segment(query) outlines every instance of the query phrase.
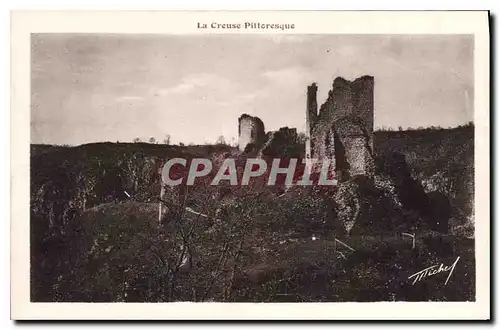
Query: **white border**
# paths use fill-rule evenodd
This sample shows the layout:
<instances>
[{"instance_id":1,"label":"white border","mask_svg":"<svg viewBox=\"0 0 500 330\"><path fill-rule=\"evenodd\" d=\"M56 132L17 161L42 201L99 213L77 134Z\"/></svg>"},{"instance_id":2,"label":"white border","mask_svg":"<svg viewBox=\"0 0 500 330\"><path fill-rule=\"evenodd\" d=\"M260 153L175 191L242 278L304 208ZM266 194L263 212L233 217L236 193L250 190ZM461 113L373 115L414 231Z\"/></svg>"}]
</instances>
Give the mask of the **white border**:
<instances>
[{"instance_id":1,"label":"white border","mask_svg":"<svg viewBox=\"0 0 500 330\"><path fill-rule=\"evenodd\" d=\"M489 41L487 12L299 12L295 11L281 12L254 11L250 12L216 12L94 11L75 12L51 11L12 12L11 32L11 211L11 318L16 319L235 319L468 319L489 319L490 290L489 261L490 237L489 219ZM197 21L241 21L249 20L271 22L277 21L295 23L296 30L281 32L265 31L265 33L318 34L475 34L475 125L476 237L476 257L477 275L476 302L362 303L165 303L160 304L112 303L83 304L77 303L31 303L29 297L29 184L30 71L29 67L30 45L30 33L37 32L126 33L152 33L199 34L207 32L196 29ZM240 31L237 33L264 33L256 31ZM211 29L210 33L228 33Z\"/></svg>"}]
</instances>

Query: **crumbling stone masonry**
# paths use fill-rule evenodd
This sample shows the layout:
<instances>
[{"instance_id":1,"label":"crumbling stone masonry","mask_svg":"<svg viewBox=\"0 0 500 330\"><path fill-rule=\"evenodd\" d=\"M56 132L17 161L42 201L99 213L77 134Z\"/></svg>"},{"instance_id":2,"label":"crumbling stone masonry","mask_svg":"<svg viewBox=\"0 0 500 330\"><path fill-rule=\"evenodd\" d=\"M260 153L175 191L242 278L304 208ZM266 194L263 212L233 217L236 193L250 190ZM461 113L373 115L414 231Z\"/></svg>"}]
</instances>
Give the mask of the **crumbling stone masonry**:
<instances>
[{"instance_id":1,"label":"crumbling stone masonry","mask_svg":"<svg viewBox=\"0 0 500 330\"><path fill-rule=\"evenodd\" d=\"M373 156L373 132L374 78L370 76L363 76L351 82L339 77L334 80L332 88L329 92L327 100L321 106L318 113L317 96L317 87L315 83L309 86L307 90L306 131L307 138L306 145L306 158L315 159L330 159L338 180L344 180L357 175L373 176L374 169Z\"/></svg>"},{"instance_id":2,"label":"crumbling stone masonry","mask_svg":"<svg viewBox=\"0 0 500 330\"><path fill-rule=\"evenodd\" d=\"M296 128L281 127L278 131L271 131L266 133L266 141L260 149L260 156L269 156L275 158L291 157L292 158L299 158L300 156L298 148L298 136Z\"/></svg>"},{"instance_id":3,"label":"crumbling stone masonry","mask_svg":"<svg viewBox=\"0 0 500 330\"><path fill-rule=\"evenodd\" d=\"M266 140L266 136L265 129L263 122L257 117L253 117L247 114L242 114L238 120L239 125L238 140L238 146L240 151L245 151L246 148L250 146L260 146Z\"/></svg>"}]
</instances>

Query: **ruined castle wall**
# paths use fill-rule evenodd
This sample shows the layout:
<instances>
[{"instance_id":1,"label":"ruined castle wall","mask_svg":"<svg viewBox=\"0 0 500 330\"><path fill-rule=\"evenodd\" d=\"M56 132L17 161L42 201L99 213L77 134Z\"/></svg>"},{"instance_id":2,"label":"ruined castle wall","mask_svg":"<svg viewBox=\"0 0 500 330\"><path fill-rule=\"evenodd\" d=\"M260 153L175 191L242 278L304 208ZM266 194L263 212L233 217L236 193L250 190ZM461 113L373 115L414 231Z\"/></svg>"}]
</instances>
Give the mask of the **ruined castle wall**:
<instances>
[{"instance_id":1,"label":"ruined castle wall","mask_svg":"<svg viewBox=\"0 0 500 330\"><path fill-rule=\"evenodd\" d=\"M354 98L354 102L356 111L356 115L362 120L362 124L366 132L369 139L369 145L373 151L373 142L374 120L374 78L369 76L365 76L355 80L352 84L352 89Z\"/></svg>"},{"instance_id":2,"label":"ruined castle wall","mask_svg":"<svg viewBox=\"0 0 500 330\"><path fill-rule=\"evenodd\" d=\"M278 131L271 131L267 133L267 139L260 150L260 156L263 156L275 158L299 158L304 156L300 147L298 136L296 128L281 127Z\"/></svg>"},{"instance_id":3,"label":"ruined castle wall","mask_svg":"<svg viewBox=\"0 0 500 330\"><path fill-rule=\"evenodd\" d=\"M337 123L336 128L338 133L341 137L361 134L363 130L368 133L368 137L372 142L373 134L373 96L374 81L372 76L363 76L351 82L341 78L335 79L327 100L322 106L320 113L322 119L331 123Z\"/></svg>"},{"instance_id":4,"label":"ruined castle wall","mask_svg":"<svg viewBox=\"0 0 500 330\"><path fill-rule=\"evenodd\" d=\"M360 175L367 174L368 170L365 165L369 162L369 157L365 149L365 142L364 138L360 137L351 137L353 138L346 139L345 142L346 158L349 163L349 172L350 176Z\"/></svg>"},{"instance_id":5,"label":"ruined castle wall","mask_svg":"<svg viewBox=\"0 0 500 330\"><path fill-rule=\"evenodd\" d=\"M312 134L312 129L315 125L317 120L318 115L317 96L317 87L315 83L308 87L307 94L306 119L306 144L305 149L306 158L311 158L313 153L314 143L311 138Z\"/></svg>"},{"instance_id":6,"label":"ruined castle wall","mask_svg":"<svg viewBox=\"0 0 500 330\"><path fill-rule=\"evenodd\" d=\"M311 90L314 85L308 87L308 93L307 126L309 130L310 148L310 157L321 159L328 158L335 162L338 172L347 172L350 176L359 174L372 175L373 165L372 153L373 147L373 102L374 79L370 76L363 76L351 82L341 78L336 78L326 100L319 109L319 113L315 116L310 114L311 97L316 97L315 89ZM344 161L338 161L341 157Z\"/></svg>"},{"instance_id":7,"label":"ruined castle wall","mask_svg":"<svg viewBox=\"0 0 500 330\"><path fill-rule=\"evenodd\" d=\"M258 146L264 141L266 137L264 123L257 117L253 117L246 114L242 114L238 120L239 124L239 131L238 146L240 151L244 151L247 146L251 144Z\"/></svg>"}]
</instances>

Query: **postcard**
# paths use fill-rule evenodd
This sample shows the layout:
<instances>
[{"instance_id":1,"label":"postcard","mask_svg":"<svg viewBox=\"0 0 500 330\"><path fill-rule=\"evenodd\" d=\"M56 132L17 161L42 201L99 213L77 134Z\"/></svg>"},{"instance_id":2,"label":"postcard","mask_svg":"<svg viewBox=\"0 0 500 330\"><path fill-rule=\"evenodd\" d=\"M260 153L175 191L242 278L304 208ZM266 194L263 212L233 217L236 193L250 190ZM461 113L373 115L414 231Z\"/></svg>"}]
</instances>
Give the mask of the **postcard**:
<instances>
[{"instance_id":1,"label":"postcard","mask_svg":"<svg viewBox=\"0 0 500 330\"><path fill-rule=\"evenodd\" d=\"M485 11L408 12L220 11L19 11L12 13L11 206L11 318L18 320L118 319L131 320L484 320L490 319L489 56L489 13Z\"/></svg>"}]
</instances>

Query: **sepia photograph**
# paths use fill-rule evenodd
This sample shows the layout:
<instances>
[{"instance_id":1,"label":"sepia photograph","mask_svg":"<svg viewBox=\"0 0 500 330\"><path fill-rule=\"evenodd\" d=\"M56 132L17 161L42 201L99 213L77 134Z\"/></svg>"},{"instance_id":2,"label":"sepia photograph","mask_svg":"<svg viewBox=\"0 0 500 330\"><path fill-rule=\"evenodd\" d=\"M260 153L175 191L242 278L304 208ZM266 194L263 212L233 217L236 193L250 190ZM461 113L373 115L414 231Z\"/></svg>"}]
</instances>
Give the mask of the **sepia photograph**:
<instances>
[{"instance_id":1,"label":"sepia photograph","mask_svg":"<svg viewBox=\"0 0 500 330\"><path fill-rule=\"evenodd\" d=\"M488 235L478 236L477 221L488 223L490 218L477 218L477 177L477 124L477 40L474 33L294 33L298 22L282 20L209 19L205 16L190 23L199 33L30 32L29 37L29 185L29 224L29 302L35 303L282 303L477 302L477 241Z\"/></svg>"}]
</instances>

